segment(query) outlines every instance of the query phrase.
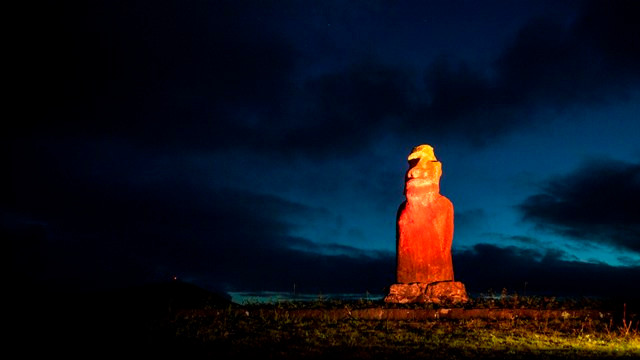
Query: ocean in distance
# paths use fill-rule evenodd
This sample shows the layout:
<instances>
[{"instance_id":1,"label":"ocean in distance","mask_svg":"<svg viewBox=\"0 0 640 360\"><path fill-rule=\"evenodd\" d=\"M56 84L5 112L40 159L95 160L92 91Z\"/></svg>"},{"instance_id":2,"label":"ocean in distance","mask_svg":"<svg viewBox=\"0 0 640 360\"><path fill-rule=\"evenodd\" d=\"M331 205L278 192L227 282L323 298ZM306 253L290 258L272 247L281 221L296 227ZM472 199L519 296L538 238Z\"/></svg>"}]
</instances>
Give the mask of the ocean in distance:
<instances>
[{"instance_id":1,"label":"ocean in distance","mask_svg":"<svg viewBox=\"0 0 640 360\"><path fill-rule=\"evenodd\" d=\"M260 292L227 292L231 297L231 301L238 304L274 303L296 301L317 301L340 300L352 300L375 301L382 300L385 296L382 294L360 293L347 293L325 294L321 293L311 294L304 294L288 292L262 291Z\"/></svg>"},{"instance_id":2,"label":"ocean in distance","mask_svg":"<svg viewBox=\"0 0 640 360\"><path fill-rule=\"evenodd\" d=\"M303 301L324 301L339 300L356 301L360 300L365 301L376 301L383 300L386 294L362 293L331 293L327 294L321 293L301 293L268 291L260 291L258 292L227 292L226 294L231 296L231 301L237 304L275 304L280 302ZM469 297L473 299L490 299L499 300L505 298L513 298L514 294L486 293L482 293L468 292ZM572 297L556 296L544 293L545 294L531 294L530 296L536 297L545 296L553 296L554 299L561 300ZM589 297L597 301L597 297Z\"/></svg>"}]
</instances>

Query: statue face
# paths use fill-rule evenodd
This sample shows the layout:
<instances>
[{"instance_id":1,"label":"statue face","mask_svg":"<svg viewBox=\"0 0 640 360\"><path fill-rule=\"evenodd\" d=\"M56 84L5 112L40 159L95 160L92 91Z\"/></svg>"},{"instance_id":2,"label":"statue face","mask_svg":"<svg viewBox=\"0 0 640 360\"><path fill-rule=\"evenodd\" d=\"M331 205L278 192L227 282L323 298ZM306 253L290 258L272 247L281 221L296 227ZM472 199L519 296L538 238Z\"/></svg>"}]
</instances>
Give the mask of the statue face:
<instances>
[{"instance_id":1,"label":"statue face","mask_svg":"<svg viewBox=\"0 0 640 360\"><path fill-rule=\"evenodd\" d=\"M440 180L442 173L442 167L440 161L425 161L421 160L410 168L407 173L407 180L414 179L421 179L425 180L430 183L438 184Z\"/></svg>"},{"instance_id":2,"label":"statue face","mask_svg":"<svg viewBox=\"0 0 640 360\"><path fill-rule=\"evenodd\" d=\"M409 169L406 174L405 183L406 181L405 192L405 196L410 199L428 194L439 193L439 183L442 172L442 166L435 156L432 147L428 145L421 145L414 148L408 157Z\"/></svg>"}]
</instances>

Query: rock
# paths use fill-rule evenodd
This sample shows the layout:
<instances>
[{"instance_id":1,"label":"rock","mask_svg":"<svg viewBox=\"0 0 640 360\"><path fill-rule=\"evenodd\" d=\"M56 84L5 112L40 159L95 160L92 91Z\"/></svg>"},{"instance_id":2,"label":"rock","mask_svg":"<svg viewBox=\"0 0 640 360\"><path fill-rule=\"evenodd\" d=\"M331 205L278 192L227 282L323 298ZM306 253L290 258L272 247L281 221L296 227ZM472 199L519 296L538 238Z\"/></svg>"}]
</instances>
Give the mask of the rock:
<instances>
[{"instance_id":1,"label":"rock","mask_svg":"<svg viewBox=\"0 0 640 360\"><path fill-rule=\"evenodd\" d=\"M460 282L450 281L442 281L444 282L424 283L396 284L391 285L389 293L383 301L393 303L424 303L447 304L455 304L467 302L469 299L464 284Z\"/></svg>"},{"instance_id":2,"label":"rock","mask_svg":"<svg viewBox=\"0 0 640 360\"><path fill-rule=\"evenodd\" d=\"M427 295L429 284L445 282L453 283L454 277L451 253L454 225L454 208L450 200L440 194L439 182L442 174L442 165L436 158L432 147L428 145L421 145L414 148L408 158L410 167L405 176L405 192L406 200L399 207L397 219L397 269L396 274L397 284L391 286L389 296L384 300L390 302L420 302L443 298L446 291L451 291L451 298L468 299L463 284L437 286L437 296ZM425 296L415 294L417 285Z\"/></svg>"},{"instance_id":3,"label":"rock","mask_svg":"<svg viewBox=\"0 0 640 360\"><path fill-rule=\"evenodd\" d=\"M436 282L427 285L425 295L427 302L431 302L439 304L444 303L463 303L469 300L464 284L460 282L450 281L446 281L444 282Z\"/></svg>"},{"instance_id":4,"label":"rock","mask_svg":"<svg viewBox=\"0 0 640 360\"><path fill-rule=\"evenodd\" d=\"M409 284L394 284L390 286L389 294L385 297L384 302L400 303L405 303L426 302L425 294L426 288L428 284L422 283L413 283Z\"/></svg>"}]
</instances>

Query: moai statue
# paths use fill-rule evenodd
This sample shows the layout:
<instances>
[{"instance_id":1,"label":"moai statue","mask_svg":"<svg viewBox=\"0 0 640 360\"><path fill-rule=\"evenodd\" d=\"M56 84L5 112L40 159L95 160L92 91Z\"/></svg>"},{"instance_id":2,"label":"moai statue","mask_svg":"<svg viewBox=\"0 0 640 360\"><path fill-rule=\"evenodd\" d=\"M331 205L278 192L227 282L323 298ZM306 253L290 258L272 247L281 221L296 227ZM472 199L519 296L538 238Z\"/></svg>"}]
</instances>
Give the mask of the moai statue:
<instances>
[{"instance_id":1,"label":"moai statue","mask_svg":"<svg viewBox=\"0 0 640 360\"><path fill-rule=\"evenodd\" d=\"M414 148L408 158L409 168L405 177L405 188L404 192L406 199L399 207L397 219L397 284L392 285L385 301L401 303L420 302L432 302L436 303L447 302L467 302L468 298L464 285L454 281L453 267L451 254L454 226L454 208L450 200L440 194L439 180L442 174L442 165L436 158L432 147L428 145L421 145Z\"/></svg>"}]
</instances>

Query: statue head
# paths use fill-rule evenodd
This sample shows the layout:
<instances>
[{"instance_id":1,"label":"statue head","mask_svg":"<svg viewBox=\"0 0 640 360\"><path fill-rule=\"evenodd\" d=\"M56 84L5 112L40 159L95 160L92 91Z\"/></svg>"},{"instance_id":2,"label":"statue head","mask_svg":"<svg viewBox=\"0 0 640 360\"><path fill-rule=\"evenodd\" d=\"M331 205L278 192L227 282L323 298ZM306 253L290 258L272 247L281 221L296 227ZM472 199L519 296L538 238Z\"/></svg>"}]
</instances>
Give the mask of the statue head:
<instances>
[{"instance_id":1,"label":"statue head","mask_svg":"<svg viewBox=\"0 0 640 360\"><path fill-rule=\"evenodd\" d=\"M442 166L435 156L433 147L425 144L414 147L408 158L408 160L410 167L407 173L406 182L410 181L413 179L418 180L425 185L432 184L439 184L440 178L442 174Z\"/></svg>"},{"instance_id":2,"label":"statue head","mask_svg":"<svg viewBox=\"0 0 640 360\"><path fill-rule=\"evenodd\" d=\"M424 159L428 161L437 161L434 152L433 148L429 145L424 144L414 147L408 158L410 162L415 159Z\"/></svg>"}]
</instances>

